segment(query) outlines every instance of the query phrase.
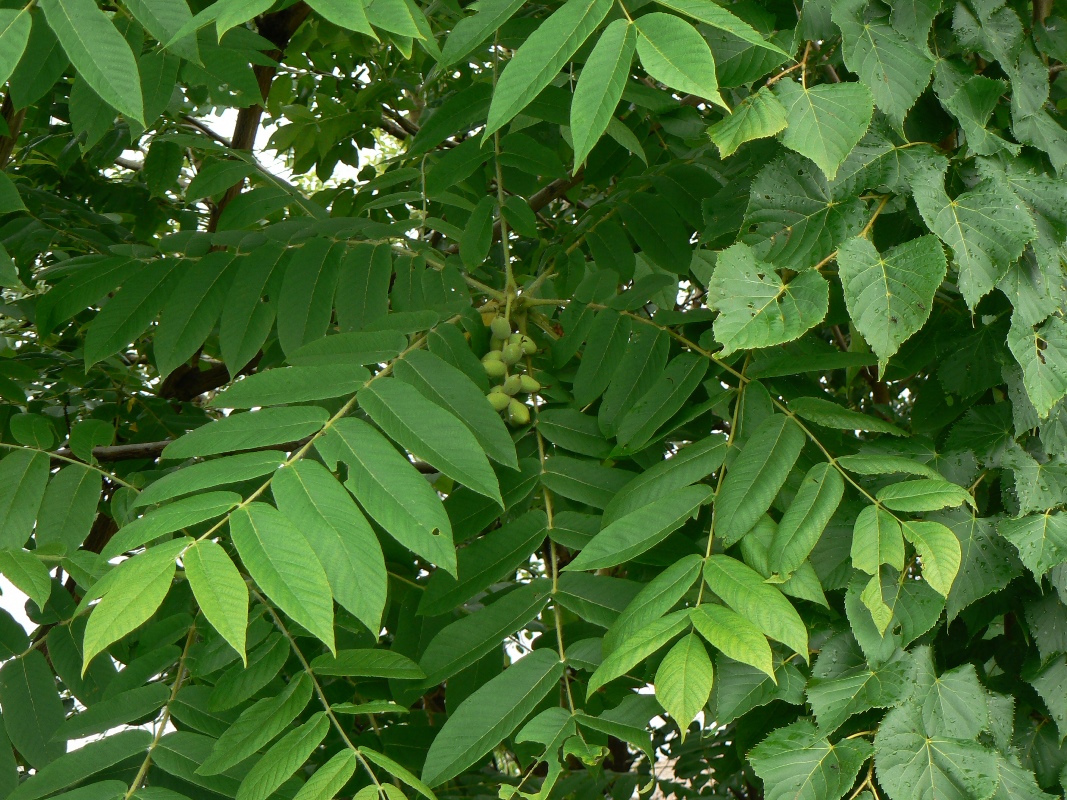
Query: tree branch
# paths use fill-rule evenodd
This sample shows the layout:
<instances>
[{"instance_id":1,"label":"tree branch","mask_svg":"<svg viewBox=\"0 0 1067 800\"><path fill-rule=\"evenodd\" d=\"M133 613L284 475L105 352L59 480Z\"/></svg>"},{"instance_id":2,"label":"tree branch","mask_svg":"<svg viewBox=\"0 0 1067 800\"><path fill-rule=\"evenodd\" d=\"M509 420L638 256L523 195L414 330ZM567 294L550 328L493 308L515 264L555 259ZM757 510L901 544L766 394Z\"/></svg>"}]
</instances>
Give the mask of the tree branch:
<instances>
[{"instance_id":1,"label":"tree branch","mask_svg":"<svg viewBox=\"0 0 1067 800\"><path fill-rule=\"evenodd\" d=\"M156 459L173 440L162 440L150 442L134 443L95 447L92 451L93 458L100 463L112 463L135 460ZM295 441L248 449L240 452L250 452L272 450L295 451L304 446L315 437L308 436ZM422 474L433 474L438 471L431 465L421 461L416 461L412 464ZM62 448L54 452L58 460L75 458L74 453L68 448Z\"/></svg>"},{"instance_id":2,"label":"tree branch","mask_svg":"<svg viewBox=\"0 0 1067 800\"><path fill-rule=\"evenodd\" d=\"M0 169L5 168L12 154L15 142L19 136L26 112L26 108L15 110L9 93L5 98L0 109L0 114L7 125L9 131L8 135L0 137Z\"/></svg>"},{"instance_id":3,"label":"tree branch","mask_svg":"<svg viewBox=\"0 0 1067 800\"><path fill-rule=\"evenodd\" d=\"M277 63L281 60L293 34L310 13L310 7L303 0L279 11L261 16L257 20L258 33L273 43L276 48L264 54L275 63L268 65L254 65L254 71L261 96L265 101L269 94L272 81L278 70ZM252 150L264 110L260 102L241 109L237 117L231 147L240 150ZM244 184L243 179L229 188L212 211L207 230L214 232L225 208L241 191Z\"/></svg>"}]
</instances>

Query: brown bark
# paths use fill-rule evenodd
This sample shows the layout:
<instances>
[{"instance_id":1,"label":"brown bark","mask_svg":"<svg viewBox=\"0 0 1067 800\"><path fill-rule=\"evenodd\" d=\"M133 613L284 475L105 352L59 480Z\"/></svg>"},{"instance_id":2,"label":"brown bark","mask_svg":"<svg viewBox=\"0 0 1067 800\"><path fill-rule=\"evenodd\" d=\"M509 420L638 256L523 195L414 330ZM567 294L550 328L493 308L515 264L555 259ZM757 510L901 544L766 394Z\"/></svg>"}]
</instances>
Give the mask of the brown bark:
<instances>
[{"instance_id":1,"label":"brown bark","mask_svg":"<svg viewBox=\"0 0 1067 800\"><path fill-rule=\"evenodd\" d=\"M15 110L9 94L0 107L0 113L9 130L10 134L0 137L0 169L5 168L12 155L15 142L19 135L26 113L26 109Z\"/></svg>"},{"instance_id":2,"label":"brown bark","mask_svg":"<svg viewBox=\"0 0 1067 800\"><path fill-rule=\"evenodd\" d=\"M276 46L265 54L273 61L280 62L291 38L299 26L310 14L310 7L302 1L279 11L259 17L257 23L258 33ZM264 110L261 102L242 109L238 115L231 144L235 150L252 150ZM221 216L226 207L241 191L244 184L243 180L229 188L213 210L208 225L208 231L215 231ZM277 69L275 65L254 65L254 71L262 99L266 100Z\"/></svg>"}]
</instances>

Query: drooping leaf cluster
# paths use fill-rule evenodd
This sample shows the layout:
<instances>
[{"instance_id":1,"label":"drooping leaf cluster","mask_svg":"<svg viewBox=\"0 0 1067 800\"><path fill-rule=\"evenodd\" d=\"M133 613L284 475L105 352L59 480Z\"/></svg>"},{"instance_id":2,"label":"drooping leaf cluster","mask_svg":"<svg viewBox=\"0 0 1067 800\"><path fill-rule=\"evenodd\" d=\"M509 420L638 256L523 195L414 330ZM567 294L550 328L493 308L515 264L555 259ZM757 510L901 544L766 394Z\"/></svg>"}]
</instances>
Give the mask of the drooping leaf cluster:
<instances>
[{"instance_id":1,"label":"drooping leaf cluster","mask_svg":"<svg viewBox=\"0 0 1067 800\"><path fill-rule=\"evenodd\" d=\"M1067 22L1047 0L806 0L567 0L563 2L368 0L30 0L0 7L0 451L0 576L25 595L30 631L0 611L0 800L102 800L684 797L813 800L1039 800L1067 790L1067 128Z\"/></svg>"}]
</instances>

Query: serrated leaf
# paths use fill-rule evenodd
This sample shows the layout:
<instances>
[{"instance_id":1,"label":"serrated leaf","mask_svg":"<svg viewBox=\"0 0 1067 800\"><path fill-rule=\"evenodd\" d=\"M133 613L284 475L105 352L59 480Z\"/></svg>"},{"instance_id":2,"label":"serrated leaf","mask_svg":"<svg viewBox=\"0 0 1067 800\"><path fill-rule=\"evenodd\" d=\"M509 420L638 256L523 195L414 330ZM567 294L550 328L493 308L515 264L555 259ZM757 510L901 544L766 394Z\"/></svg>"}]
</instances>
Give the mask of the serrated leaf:
<instances>
[{"instance_id":1,"label":"serrated leaf","mask_svg":"<svg viewBox=\"0 0 1067 800\"><path fill-rule=\"evenodd\" d=\"M642 65L651 77L682 93L691 94L726 108L725 104L719 92L715 69L715 61L707 41L688 23L676 16L659 12L653 12L639 17L635 23L638 34L636 46Z\"/></svg>"},{"instance_id":2,"label":"serrated leaf","mask_svg":"<svg viewBox=\"0 0 1067 800\"><path fill-rule=\"evenodd\" d=\"M865 739L845 739L832 744L825 738L819 736L812 722L802 720L773 732L749 753L753 769L765 782L767 800L837 800L851 788L862 765L872 755L873 747Z\"/></svg>"},{"instance_id":3,"label":"serrated leaf","mask_svg":"<svg viewBox=\"0 0 1067 800\"><path fill-rule=\"evenodd\" d=\"M590 678L587 690L590 694L602 686L623 675L661 648L685 630L689 624L688 611L677 611L656 620L636 631L618 644L612 652L606 656Z\"/></svg>"},{"instance_id":4,"label":"serrated leaf","mask_svg":"<svg viewBox=\"0 0 1067 800\"><path fill-rule=\"evenodd\" d=\"M268 685L278 674L292 653L289 642L280 633L274 633L252 651L247 660L229 667L216 682L208 704L208 711L225 711L240 705Z\"/></svg>"},{"instance_id":5,"label":"serrated leaf","mask_svg":"<svg viewBox=\"0 0 1067 800\"><path fill-rule=\"evenodd\" d=\"M694 553L677 561L647 583L619 615L609 629L603 640L602 651L605 656L609 655L623 642L668 612L686 593L699 577L703 560Z\"/></svg>"},{"instance_id":6,"label":"serrated leaf","mask_svg":"<svg viewBox=\"0 0 1067 800\"><path fill-rule=\"evenodd\" d=\"M539 411L537 417L537 429L545 439L564 450L596 458L608 458L614 447L603 434L596 418L569 408L547 408Z\"/></svg>"},{"instance_id":7,"label":"serrated leaf","mask_svg":"<svg viewBox=\"0 0 1067 800\"><path fill-rule=\"evenodd\" d=\"M414 387L398 379L376 381L369 384L357 394L359 404L383 431L409 451L456 481L504 506L497 478L475 437L455 416L429 400Z\"/></svg>"},{"instance_id":8,"label":"serrated leaf","mask_svg":"<svg viewBox=\"0 0 1067 800\"><path fill-rule=\"evenodd\" d=\"M875 760L879 782L891 797L911 797L917 800L972 800L976 798L989 799L996 790L998 777L997 765L993 751L975 742L941 736L930 736L924 729L919 709L910 703L889 712L880 725L875 740Z\"/></svg>"},{"instance_id":9,"label":"serrated leaf","mask_svg":"<svg viewBox=\"0 0 1067 800\"><path fill-rule=\"evenodd\" d=\"M522 0L489 0L479 3L476 14L465 17L456 23L445 42L439 64L442 68L454 64L480 45L495 31L499 29L522 5Z\"/></svg>"},{"instance_id":10,"label":"serrated leaf","mask_svg":"<svg viewBox=\"0 0 1067 800\"><path fill-rule=\"evenodd\" d=\"M947 261L941 245L934 236L923 236L906 242L880 254L869 240L864 238L851 239L840 246L837 259L846 302L851 319L878 356L883 371L889 358L897 352L901 344L922 328L932 312L934 295L947 273Z\"/></svg>"},{"instance_id":11,"label":"serrated leaf","mask_svg":"<svg viewBox=\"0 0 1067 800\"><path fill-rule=\"evenodd\" d=\"M555 77L577 50L599 25L611 7L611 0L568 0L525 40L504 68L493 93L484 135L488 136L502 127L529 104Z\"/></svg>"},{"instance_id":12,"label":"serrated leaf","mask_svg":"<svg viewBox=\"0 0 1067 800\"><path fill-rule=\"evenodd\" d=\"M154 336L154 357L161 377L166 377L187 359L191 357L204 342L222 312L230 282L235 271L233 253L218 251L196 260L185 260L179 266L181 274L166 301L161 312L159 326Z\"/></svg>"},{"instance_id":13,"label":"serrated leaf","mask_svg":"<svg viewBox=\"0 0 1067 800\"><path fill-rule=\"evenodd\" d=\"M1009 190L997 184L986 182L950 200L944 189L942 173L929 171L916 176L912 185L916 204L929 229L952 249L959 274L959 287L969 307L973 309L981 298L992 289L1037 233L1033 221L1021 201Z\"/></svg>"},{"instance_id":14,"label":"serrated leaf","mask_svg":"<svg viewBox=\"0 0 1067 800\"><path fill-rule=\"evenodd\" d=\"M682 353L674 358L649 388L619 419L616 436L619 445L630 450L637 450L649 443L659 429L679 411L695 390L706 373L708 365L707 359L691 353Z\"/></svg>"},{"instance_id":15,"label":"serrated leaf","mask_svg":"<svg viewBox=\"0 0 1067 800\"><path fill-rule=\"evenodd\" d=\"M406 348L406 338L397 331L370 331L368 332L351 332L328 336L311 342L287 357L288 362L296 366L329 366L337 364L375 364L392 360Z\"/></svg>"},{"instance_id":16,"label":"serrated leaf","mask_svg":"<svg viewBox=\"0 0 1067 800\"><path fill-rule=\"evenodd\" d=\"M774 136L784 130L787 125L786 111L776 96L767 87L761 87L757 92L746 98L731 113L715 124L708 128L708 136L719 149L720 157L724 159L731 155L743 144L752 140Z\"/></svg>"},{"instance_id":17,"label":"serrated leaf","mask_svg":"<svg viewBox=\"0 0 1067 800\"><path fill-rule=\"evenodd\" d=\"M419 680L426 677L418 665L405 656L388 650L374 649L348 649L338 651L336 655L324 654L314 659L311 665L316 675L355 677L374 677L394 679Z\"/></svg>"},{"instance_id":18,"label":"serrated leaf","mask_svg":"<svg viewBox=\"0 0 1067 800\"><path fill-rule=\"evenodd\" d=\"M465 373L433 353L416 349L394 364L394 374L401 380L412 385L427 398L451 413L469 428L487 455L496 462L513 469L519 468L513 441L502 419L482 397L482 391Z\"/></svg>"},{"instance_id":19,"label":"serrated leaf","mask_svg":"<svg viewBox=\"0 0 1067 800\"><path fill-rule=\"evenodd\" d=\"M904 655L873 668L866 663L852 636L844 634L826 643L813 667L813 673L806 690L807 697L817 719L820 732L830 734L853 715L874 708L883 708L895 705L911 692L911 660Z\"/></svg>"},{"instance_id":20,"label":"serrated leaf","mask_svg":"<svg viewBox=\"0 0 1067 800\"><path fill-rule=\"evenodd\" d=\"M26 48L32 27L30 14L28 9L6 9L0 12L0 66L0 84L6 83L18 64Z\"/></svg>"},{"instance_id":21,"label":"serrated leaf","mask_svg":"<svg viewBox=\"0 0 1067 800\"><path fill-rule=\"evenodd\" d=\"M335 599L374 633L379 632L386 599L387 575L383 554L376 535L346 490L322 465L312 461L302 460L283 469L273 479L271 487L278 509L294 524L314 551L325 572Z\"/></svg>"},{"instance_id":22,"label":"serrated leaf","mask_svg":"<svg viewBox=\"0 0 1067 800\"><path fill-rule=\"evenodd\" d=\"M234 511L229 520L232 539L250 576L269 598L283 611L326 644L331 651L335 652L332 596L328 580L315 553L297 528L278 510L264 503L256 502Z\"/></svg>"},{"instance_id":23,"label":"serrated leaf","mask_svg":"<svg viewBox=\"0 0 1067 800\"><path fill-rule=\"evenodd\" d=\"M101 552L102 557L109 560L127 551L138 547L167 533L183 529L220 516L241 503L241 496L233 492L203 492L194 496L182 499L153 510L141 517L133 520L119 530L109 541Z\"/></svg>"},{"instance_id":24,"label":"serrated leaf","mask_svg":"<svg viewBox=\"0 0 1067 800\"><path fill-rule=\"evenodd\" d=\"M37 556L27 551L11 549L12 550L0 550L0 573L41 608L45 607L51 592L51 578L48 569Z\"/></svg>"},{"instance_id":25,"label":"serrated leaf","mask_svg":"<svg viewBox=\"0 0 1067 800\"><path fill-rule=\"evenodd\" d=\"M201 540L188 549L183 556L183 563L190 586L201 610L207 619L240 656L246 665L245 645L247 624L248 590L243 578L225 551L216 543L210 540Z\"/></svg>"},{"instance_id":26,"label":"serrated leaf","mask_svg":"<svg viewBox=\"0 0 1067 800\"><path fill-rule=\"evenodd\" d=\"M997 527L998 532L1015 546L1024 565L1037 577L1041 577L1053 567L1067 561L1067 512L1049 510L1042 514L1038 514L1012 519L1003 519Z\"/></svg>"},{"instance_id":27,"label":"serrated leaf","mask_svg":"<svg viewBox=\"0 0 1067 800\"><path fill-rule=\"evenodd\" d=\"M50 26L80 75L85 79L99 97L121 113L144 126L142 97L136 59L128 44L105 13L92 0L42 0L40 5Z\"/></svg>"},{"instance_id":28,"label":"serrated leaf","mask_svg":"<svg viewBox=\"0 0 1067 800\"><path fill-rule=\"evenodd\" d=\"M419 666L426 675L425 685L436 685L478 661L481 657L500 647L500 642L527 624L540 613L547 603L551 586L545 582L539 581L522 585L479 610L440 628L429 642L419 661Z\"/></svg>"},{"instance_id":29,"label":"serrated leaf","mask_svg":"<svg viewBox=\"0 0 1067 800\"><path fill-rule=\"evenodd\" d=\"M570 112L570 127L572 131L575 169L581 166L589 153L606 130L621 96L630 68L637 41L635 26L627 20L616 20L607 26L590 54L576 84Z\"/></svg>"},{"instance_id":30,"label":"serrated leaf","mask_svg":"<svg viewBox=\"0 0 1067 800\"><path fill-rule=\"evenodd\" d=\"M445 572L435 572L427 583L417 613L430 616L444 613L489 587L494 583L511 575L528 560L530 556L543 541L548 531L546 514L539 510L531 510L460 549L457 556L459 580Z\"/></svg>"},{"instance_id":31,"label":"serrated leaf","mask_svg":"<svg viewBox=\"0 0 1067 800\"><path fill-rule=\"evenodd\" d=\"M125 730L87 744L62 756L36 772L32 778L24 782L8 796L12 800L34 800L51 795L127 759L147 751L152 740L152 734L144 730Z\"/></svg>"},{"instance_id":32,"label":"serrated leaf","mask_svg":"<svg viewBox=\"0 0 1067 800\"><path fill-rule=\"evenodd\" d=\"M126 6L135 19L148 30L151 35L178 55L194 63L200 63L200 55L195 37L188 37L172 42L175 36L192 18L192 13L184 0L128 0Z\"/></svg>"},{"instance_id":33,"label":"serrated leaf","mask_svg":"<svg viewBox=\"0 0 1067 800\"><path fill-rule=\"evenodd\" d=\"M346 485L371 517L401 544L453 574L457 571L451 524L439 497L409 461L401 456L391 444L366 422L356 419L343 419L334 424L326 436L316 442L316 447L330 463L337 460L344 461L350 469Z\"/></svg>"},{"instance_id":34,"label":"serrated leaf","mask_svg":"<svg viewBox=\"0 0 1067 800\"><path fill-rule=\"evenodd\" d=\"M841 164L866 132L872 118L874 102L871 92L861 83L821 84L807 88L789 78L775 84L775 92L785 108L788 126L779 137L784 145L815 162L830 181L834 179Z\"/></svg>"},{"instance_id":35,"label":"serrated leaf","mask_svg":"<svg viewBox=\"0 0 1067 800\"><path fill-rule=\"evenodd\" d=\"M92 659L113 643L140 626L154 614L169 592L176 568L175 557L191 543L186 539L159 546L127 560L117 567L99 604L94 607L88 619L84 636L81 675L84 676Z\"/></svg>"},{"instance_id":36,"label":"serrated leaf","mask_svg":"<svg viewBox=\"0 0 1067 800\"><path fill-rule=\"evenodd\" d=\"M844 61L849 70L857 75L871 93L878 108L889 117L898 130L902 129L905 117L929 82L934 63L924 47L917 46L891 26L887 16L875 16L869 19L865 16L865 3L854 0L833 3L832 18L842 32Z\"/></svg>"},{"instance_id":37,"label":"serrated leaf","mask_svg":"<svg viewBox=\"0 0 1067 800\"><path fill-rule=\"evenodd\" d=\"M689 634L678 641L661 661L654 680L657 699L678 725L683 741L689 725L706 704L713 688L714 668L701 640L695 634Z\"/></svg>"},{"instance_id":38,"label":"serrated leaf","mask_svg":"<svg viewBox=\"0 0 1067 800\"><path fill-rule=\"evenodd\" d=\"M808 558L841 501L844 490L844 482L835 466L826 463L817 465L809 470L794 499L780 521L769 549L768 564L771 571L785 577L795 572Z\"/></svg>"},{"instance_id":39,"label":"serrated leaf","mask_svg":"<svg viewBox=\"0 0 1067 800\"><path fill-rule=\"evenodd\" d=\"M236 795L236 800L265 800L307 760L324 739L330 727L330 720L324 712L319 712L303 724L290 731L269 748L243 779Z\"/></svg>"},{"instance_id":40,"label":"serrated leaf","mask_svg":"<svg viewBox=\"0 0 1067 800\"><path fill-rule=\"evenodd\" d=\"M41 504L46 491L49 473L49 459L46 454L27 449L14 451L0 462L0 545L5 549L21 549L30 536Z\"/></svg>"},{"instance_id":41,"label":"serrated leaf","mask_svg":"<svg viewBox=\"0 0 1067 800\"><path fill-rule=\"evenodd\" d=\"M919 461L902 456L875 454L857 454L837 457L838 464L848 471L863 475L882 475L902 473L932 478L940 478L940 474L933 468Z\"/></svg>"},{"instance_id":42,"label":"serrated leaf","mask_svg":"<svg viewBox=\"0 0 1067 800\"><path fill-rule=\"evenodd\" d=\"M599 397L609 385L614 373L613 367L620 361L628 345L632 324L630 318L610 309L598 313L590 327L582 358L573 382L573 392L576 404L580 407L587 406Z\"/></svg>"},{"instance_id":43,"label":"serrated leaf","mask_svg":"<svg viewBox=\"0 0 1067 800\"><path fill-rule=\"evenodd\" d=\"M143 269L123 282L122 286L101 310L89 326L85 341L85 365L87 369L118 352L143 334L165 304L178 273L176 269L181 262L177 259L169 258L154 261L151 268Z\"/></svg>"},{"instance_id":44,"label":"serrated leaf","mask_svg":"<svg viewBox=\"0 0 1067 800\"><path fill-rule=\"evenodd\" d=\"M378 39L368 19L363 0L313 0L309 4L316 12L334 24L347 29L368 35L373 38Z\"/></svg>"},{"instance_id":45,"label":"serrated leaf","mask_svg":"<svg viewBox=\"0 0 1067 800\"><path fill-rule=\"evenodd\" d=\"M993 592L1003 589L1013 578L1022 573L1022 566L1003 536L998 535L995 520L984 519L964 510L939 516L936 520L946 525L961 543L961 566L947 599L946 610L948 621L952 621L962 609Z\"/></svg>"},{"instance_id":46,"label":"serrated leaf","mask_svg":"<svg viewBox=\"0 0 1067 800\"><path fill-rule=\"evenodd\" d=\"M704 479L720 467L726 455L726 441L722 436L713 436L688 444L666 459L646 469L628 482L604 509L603 526L678 489Z\"/></svg>"},{"instance_id":47,"label":"serrated leaf","mask_svg":"<svg viewBox=\"0 0 1067 800\"><path fill-rule=\"evenodd\" d=\"M230 415L211 422L179 437L165 448L162 455L163 459L183 459L266 447L294 442L320 430L330 416L325 409L314 406L270 408Z\"/></svg>"},{"instance_id":48,"label":"serrated leaf","mask_svg":"<svg viewBox=\"0 0 1067 800\"><path fill-rule=\"evenodd\" d=\"M329 366L280 367L260 372L242 379L212 398L209 405L216 408L233 408L240 409L283 404L294 404L355 394L370 377L369 372L361 366L337 364Z\"/></svg>"},{"instance_id":49,"label":"serrated leaf","mask_svg":"<svg viewBox=\"0 0 1067 800\"><path fill-rule=\"evenodd\" d=\"M929 521L920 522L904 521L901 527L905 538L914 545L922 561L924 580L941 595L947 597L960 566L962 556L959 542L949 529L940 523Z\"/></svg>"},{"instance_id":50,"label":"serrated leaf","mask_svg":"<svg viewBox=\"0 0 1067 800\"><path fill-rule=\"evenodd\" d=\"M487 195L480 200L471 212L458 242L461 258L465 266L472 270L477 268L488 256L493 240L493 220L496 209L496 198Z\"/></svg>"},{"instance_id":51,"label":"serrated leaf","mask_svg":"<svg viewBox=\"0 0 1067 800\"><path fill-rule=\"evenodd\" d=\"M715 554L706 559L704 571L705 580L712 591L734 610L754 624L766 635L790 647L808 661L808 636L805 624L793 606L777 588L764 582L760 575L742 562L723 554Z\"/></svg>"},{"instance_id":52,"label":"serrated leaf","mask_svg":"<svg viewBox=\"0 0 1067 800\"><path fill-rule=\"evenodd\" d=\"M294 719L304 710L311 698L313 690L312 680L302 672L277 695L260 700L244 711L225 731L215 743L212 751L195 770L195 776L214 776L227 771L247 758L280 733L290 727Z\"/></svg>"},{"instance_id":53,"label":"serrated leaf","mask_svg":"<svg viewBox=\"0 0 1067 800\"><path fill-rule=\"evenodd\" d=\"M767 638L756 625L736 612L720 605L704 604L689 610L689 617L696 630L714 647L730 659L754 667L767 675L772 681L776 681L771 648Z\"/></svg>"},{"instance_id":54,"label":"serrated leaf","mask_svg":"<svg viewBox=\"0 0 1067 800\"><path fill-rule=\"evenodd\" d=\"M437 799L428 785L417 777L405 767L393 759L366 746L361 746L358 751L368 760L385 770L392 776L414 789L429 800Z\"/></svg>"},{"instance_id":55,"label":"serrated leaf","mask_svg":"<svg viewBox=\"0 0 1067 800\"><path fill-rule=\"evenodd\" d=\"M162 707L167 701L170 695L170 688L160 682L143 686L116 694L92 705L68 718L57 733L56 740L66 740L82 738L95 734L103 733L141 718Z\"/></svg>"},{"instance_id":56,"label":"serrated leaf","mask_svg":"<svg viewBox=\"0 0 1067 800\"><path fill-rule=\"evenodd\" d=\"M756 258L779 266L801 271L818 263L827 256L844 240L859 233L870 214L865 204L840 182L831 183L811 161L793 152L786 152L761 169L757 174L749 190L748 204L740 234L740 241L750 246Z\"/></svg>"},{"instance_id":57,"label":"serrated leaf","mask_svg":"<svg viewBox=\"0 0 1067 800\"><path fill-rule=\"evenodd\" d=\"M63 755L66 749L66 741L52 739L64 721L65 711L51 667L41 652L35 649L19 657L9 659L0 670L0 701L4 714L3 722L9 741L33 768L41 769Z\"/></svg>"},{"instance_id":58,"label":"serrated leaf","mask_svg":"<svg viewBox=\"0 0 1067 800\"><path fill-rule=\"evenodd\" d=\"M452 713L431 744L422 773L423 782L431 786L438 785L454 777L473 764L517 728L559 681L565 668L557 653L550 650L537 650L523 658L472 694Z\"/></svg>"},{"instance_id":59,"label":"serrated leaf","mask_svg":"<svg viewBox=\"0 0 1067 800\"><path fill-rule=\"evenodd\" d=\"M828 309L829 283L815 270L802 272L785 282L771 264L758 260L746 244L736 244L719 254L714 273L708 285L709 298L708 305L720 312L714 323L715 338L723 345L722 355L728 355L741 349L769 347L796 339L824 318Z\"/></svg>"},{"instance_id":60,"label":"serrated leaf","mask_svg":"<svg viewBox=\"0 0 1067 800\"><path fill-rule=\"evenodd\" d=\"M1008 335L1008 346L1023 370L1023 383L1031 402L1041 418L1046 418L1054 405L1067 394L1067 322L1061 316L1052 315L1043 324L1032 327L1017 321L1014 316Z\"/></svg>"},{"instance_id":61,"label":"serrated leaf","mask_svg":"<svg viewBox=\"0 0 1067 800\"><path fill-rule=\"evenodd\" d=\"M985 689L980 682L973 665L967 664L939 675L935 671L932 654L929 648L919 648L916 652L915 685L913 699L920 707L925 731L931 735L940 735L963 739L975 739L980 732L987 729L990 721Z\"/></svg>"},{"instance_id":62,"label":"serrated leaf","mask_svg":"<svg viewBox=\"0 0 1067 800\"><path fill-rule=\"evenodd\" d=\"M790 418L783 415L770 415L757 427L729 468L716 496L714 508L716 535L727 548L741 539L770 507L800 454L805 442L805 435Z\"/></svg>"},{"instance_id":63,"label":"serrated leaf","mask_svg":"<svg viewBox=\"0 0 1067 800\"><path fill-rule=\"evenodd\" d=\"M851 552L853 566L871 575L877 575L881 564L887 564L900 571L904 569L904 542L900 523L894 515L876 505L871 505L864 508L857 517L854 527Z\"/></svg>"},{"instance_id":64,"label":"serrated leaf","mask_svg":"<svg viewBox=\"0 0 1067 800\"><path fill-rule=\"evenodd\" d=\"M707 503L713 494L712 488L702 484L679 489L610 523L599 532L564 569L571 570L590 570L610 567L628 561L659 543L697 513L701 505Z\"/></svg>"},{"instance_id":65,"label":"serrated leaf","mask_svg":"<svg viewBox=\"0 0 1067 800\"><path fill-rule=\"evenodd\" d=\"M348 749L343 749L335 754L321 766L316 771L299 790L292 800L332 800L339 791L345 786L355 773L357 766L357 761L355 753Z\"/></svg>"},{"instance_id":66,"label":"serrated leaf","mask_svg":"<svg viewBox=\"0 0 1067 800\"><path fill-rule=\"evenodd\" d=\"M726 9L708 0L657 0L659 4L692 18L699 22L724 31L748 43L786 57L786 52L771 42L766 41L752 26Z\"/></svg>"},{"instance_id":67,"label":"serrated leaf","mask_svg":"<svg viewBox=\"0 0 1067 800\"><path fill-rule=\"evenodd\" d=\"M292 252L276 246L267 245L256 249L254 256L240 260L230 286L226 292L224 305L219 322L219 336L221 353L231 376L236 376L259 352L274 325L277 308L276 303L264 302L269 292L274 290Z\"/></svg>"},{"instance_id":68,"label":"serrated leaf","mask_svg":"<svg viewBox=\"0 0 1067 800\"><path fill-rule=\"evenodd\" d=\"M905 512L916 512L933 511L948 507L957 507L963 504L973 505L974 501L967 490L953 483L940 479L922 478L890 484L877 492L877 500L888 509Z\"/></svg>"}]
</instances>

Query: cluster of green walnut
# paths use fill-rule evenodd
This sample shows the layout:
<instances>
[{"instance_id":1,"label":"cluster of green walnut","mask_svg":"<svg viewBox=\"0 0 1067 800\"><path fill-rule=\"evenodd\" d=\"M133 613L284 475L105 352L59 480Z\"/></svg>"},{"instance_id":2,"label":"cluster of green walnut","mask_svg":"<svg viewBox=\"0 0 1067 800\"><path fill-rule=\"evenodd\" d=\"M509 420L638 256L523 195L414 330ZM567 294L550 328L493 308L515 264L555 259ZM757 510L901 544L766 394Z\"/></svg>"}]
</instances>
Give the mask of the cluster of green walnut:
<instances>
[{"instance_id":1,"label":"cluster of green walnut","mask_svg":"<svg viewBox=\"0 0 1067 800\"><path fill-rule=\"evenodd\" d=\"M490 351L483 357L482 362L488 376L496 384L487 395L489 402L499 412L505 413L507 421L516 427L530 423L530 408L516 396L534 394L540 391L541 384L530 375L525 373L522 363L524 356L534 355L538 349L532 339L519 332L513 332L510 322L503 316L497 316L489 323L492 334Z\"/></svg>"}]
</instances>

